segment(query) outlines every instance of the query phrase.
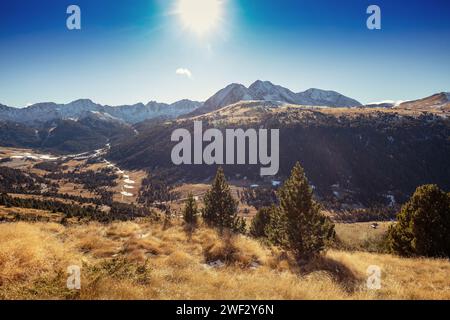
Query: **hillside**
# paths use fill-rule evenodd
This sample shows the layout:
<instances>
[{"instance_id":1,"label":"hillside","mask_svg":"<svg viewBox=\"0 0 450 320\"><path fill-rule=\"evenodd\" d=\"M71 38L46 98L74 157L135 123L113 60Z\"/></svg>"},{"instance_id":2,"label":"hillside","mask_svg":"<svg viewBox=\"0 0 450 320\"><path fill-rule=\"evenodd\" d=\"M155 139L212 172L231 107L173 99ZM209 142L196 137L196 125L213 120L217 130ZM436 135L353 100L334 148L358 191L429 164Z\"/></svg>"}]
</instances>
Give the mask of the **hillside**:
<instances>
[{"instance_id":1,"label":"hillside","mask_svg":"<svg viewBox=\"0 0 450 320\"><path fill-rule=\"evenodd\" d=\"M386 205L392 202L403 202L419 184L436 183L446 189L450 189L450 169L445 164L450 157L450 128L448 120L442 110L434 112L416 112L402 109L370 108L315 108L270 102L250 101L237 103L203 115L140 127L140 134L112 147L108 156L125 168L150 170L154 175L160 174L171 182L188 181L202 181L210 179L216 170L216 166L199 165L192 166L186 165L174 166L171 161L171 150L176 143L170 141L171 133L177 128L183 127L192 132L194 119L203 121L204 130L213 127L223 130L227 128L269 128L280 129L280 171L274 180L282 180L296 161L301 162L318 196L324 199L355 205L367 205L376 203ZM259 165L244 165L236 166L224 165L225 171L230 179L246 178L259 184L265 182L259 176Z\"/></svg>"},{"instance_id":2,"label":"hillside","mask_svg":"<svg viewBox=\"0 0 450 320\"><path fill-rule=\"evenodd\" d=\"M276 248L270 248L243 236L237 236L229 241L210 229L202 228L190 235L177 223L165 228L161 224L143 221L105 224L94 224L64 226L52 223L13 223L0 225L0 298L5 299L327 299L450 299L449 261L436 259L406 259L384 254L331 250L321 259L311 263L300 270L291 259ZM69 265L81 265L81 291L66 290L66 270ZM378 290L368 290L366 284L368 265L378 265L382 270L382 288Z\"/></svg>"},{"instance_id":3,"label":"hillside","mask_svg":"<svg viewBox=\"0 0 450 320\"><path fill-rule=\"evenodd\" d=\"M450 111L450 93L441 92L425 98L411 101L404 102L398 106L399 109L403 109L421 111L433 109L438 110Z\"/></svg>"},{"instance_id":4,"label":"hillside","mask_svg":"<svg viewBox=\"0 0 450 320\"><path fill-rule=\"evenodd\" d=\"M56 119L40 124L33 125L7 121L0 121L0 145L6 147L20 147L33 148L60 153L77 153L90 151L104 147L106 143L113 143L119 141L124 138L135 135L135 131L129 124L105 114L92 112L86 112L81 115L79 119Z\"/></svg>"}]
</instances>

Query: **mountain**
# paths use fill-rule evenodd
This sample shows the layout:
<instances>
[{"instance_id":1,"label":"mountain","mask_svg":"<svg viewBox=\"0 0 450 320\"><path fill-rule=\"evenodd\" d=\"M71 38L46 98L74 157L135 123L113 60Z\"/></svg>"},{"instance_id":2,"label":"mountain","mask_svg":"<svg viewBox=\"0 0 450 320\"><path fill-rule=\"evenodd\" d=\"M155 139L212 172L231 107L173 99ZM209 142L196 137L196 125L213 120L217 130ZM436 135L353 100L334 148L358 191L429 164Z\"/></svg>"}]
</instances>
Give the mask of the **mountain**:
<instances>
[{"instance_id":1,"label":"mountain","mask_svg":"<svg viewBox=\"0 0 450 320\"><path fill-rule=\"evenodd\" d=\"M36 147L39 145L40 139L37 129L24 124L13 122L0 120L0 145L6 147Z\"/></svg>"},{"instance_id":2,"label":"mountain","mask_svg":"<svg viewBox=\"0 0 450 320\"><path fill-rule=\"evenodd\" d=\"M292 104L312 106L347 107L362 106L359 102L334 91L329 91L317 89L309 89L303 92L295 93L288 89L274 84L269 81L264 81L258 80L247 88L243 85L234 83L220 90L205 102L202 107L195 110L191 115L198 115L210 112L221 108L228 105L243 101L253 100L258 101L271 101L282 102Z\"/></svg>"},{"instance_id":3,"label":"mountain","mask_svg":"<svg viewBox=\"0 0 450 320\"><path fill-rule=\"evenodd\" d=\"M304 105L324 106L337 107L350 107L361 106L361 103L353 99L347 97L339 93L334 91L311 88L303 92L297 93L297 104Z\"/></svg>"},{"instance_id":4,"label":"mountain","mask_svg":"<svg viewBox=\"0 0 450 320\"><path fill-rule=\"evenodd\" d=\"M253 96L249 93L247 88L241 84L233 83L224 88L220 90L206 101L203 106L195 110L192 114L202 114L219 109L222 107L241 101L249 100L253 100Z\"/></svg>"},{"instance_id":5,"label":"mountain","mask_svg":"<svg viewBox=\"0 0 450 320\"><path fill-rule=\"evenodd\" d=\"M202 105L202 103L188 100L183 100L170 104L160 103L152 101L145 105L141 103L133 105L114 106L105 106L95 103L88 99L80 99L67 104L45 103L39 103L23 108L14 108L0 105L0 119L7 121L31 124L44 123L53 120L58 120L77 119L87 112L96 112L116 118L131 124L146 120L160 117L171 118L175 118L181 115L191 112Z\"/></svg>"},{"instance_id":6,"label":"mountain","mask_svg":"<svg viewBox=\"0 0 450 320\"><path fill-rule=\"evenodd\" d=\"M106 143L117 143L122 139L135 135L134 131L131 126L121 121L103 118L103 115L91 114L77 120L54 120L39 131L39 135L41 139L39 143L39 148L49 150L56 151L62 153L76 153L94 150L104 147Z\"/></svg>"},{"instance_id":7,"label":"mountain","mask_svg":"<svg viewBox=\"0 0 450 320\"><path fill-rule=\"evenodd\" d=\"M120 119L115 118L108 114L95 111L85 111L76 119L53 119L43 123L29 124L0 120L0 145L10 147L26 147L52 151L59 153L76 153L90 151L104 147L106 143L117 143L124 139L135 135L136 133L132 126Z\"/></svg>"},{"instance_id":8,"label":"mountain","mask_svg":"<svg viewBox=\"0 0 450 320\"><path fill-rule=\"evenodd\" d=\"M392 108L397 105L400 104L394 101L386 100L388 101L374 102L366 104L363 106L361 107L368 108Z\"/></svg>"},{"instance_id":9,"label":"mountain","mask_svg":"<svg viewBox=\"0 0 450 320\"><path fill-rule=\"evenodd\" d=\"M406 109L419 111L423 111L435 109L440 110L446 111L450 111L450 92L442 92L430 96L425 98L420 99L406 102L399 104L396 108L402 109Z\"/></svg>"},{"instance_id":10,"label":"mountain","mask_svg":"<svg viewBox=\"0 0 450 320\"><path fill-rule=\"evenodd\" d=\"M296 104L299 104L299 99L296 94L291 91L290 90L278 85L275 85L268 81L262 81L258 80L252 84L249 88L249 92L252 97L252 100L277 101Z\"/></svg>"}]
</instances>

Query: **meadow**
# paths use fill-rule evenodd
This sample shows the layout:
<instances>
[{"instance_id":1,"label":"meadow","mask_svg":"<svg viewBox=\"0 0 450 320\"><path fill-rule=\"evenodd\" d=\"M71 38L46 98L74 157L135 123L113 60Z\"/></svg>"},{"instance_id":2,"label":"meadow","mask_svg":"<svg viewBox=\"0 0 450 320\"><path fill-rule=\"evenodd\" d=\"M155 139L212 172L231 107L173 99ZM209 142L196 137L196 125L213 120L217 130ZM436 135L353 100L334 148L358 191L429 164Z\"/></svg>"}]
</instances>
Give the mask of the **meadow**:
<instances>
[{"instance_id":1,"label":"meadow","mask_svg":"<svg viewBox=\"0 0 450 320\"><path fill-rule=\"evenodd\" d=\"M66 226L51 222L16 222L0 224L0 299L7 299L450 299L450 261L444 259L407 258L346 247L345 241L349 241L357 247L383 231L383 226L371 235L367 224L337 225L337 236L342 239L340 246L326 251L321 257L300 268L290 254L243 235L218 234L215 230L202 226L191 232L185 229L180 221L174 220L169 223L156 222L143 219L132 222L70 224ZM72 265L81 266L81 290L67 290L67 268ZM381 290L371 290L367 288L367 269L371 264L381 267Z\"/></svg>"}]
</instances>

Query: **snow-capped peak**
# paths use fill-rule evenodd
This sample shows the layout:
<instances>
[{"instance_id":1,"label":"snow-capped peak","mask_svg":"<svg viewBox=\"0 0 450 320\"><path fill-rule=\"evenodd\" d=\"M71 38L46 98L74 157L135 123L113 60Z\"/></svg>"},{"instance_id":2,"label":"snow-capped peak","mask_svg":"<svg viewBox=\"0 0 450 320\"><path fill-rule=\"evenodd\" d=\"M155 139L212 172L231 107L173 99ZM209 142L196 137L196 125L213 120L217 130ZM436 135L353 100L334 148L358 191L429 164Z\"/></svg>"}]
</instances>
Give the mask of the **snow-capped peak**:
<instances>
[{"instance_id":1,"label":"snow-capped peak","mask_svg":"<svg viewBox=\"0 0 450 320\"><path fill-rule=\"evenodd\" d=\"M258 80L250 86L248 90L254 101L255 100L276 101L280 101L290 103L296 103L297 99L296 94L288 89L278 85L275 85L269 81L264 81Z\"/></svg>"}]
</instances>

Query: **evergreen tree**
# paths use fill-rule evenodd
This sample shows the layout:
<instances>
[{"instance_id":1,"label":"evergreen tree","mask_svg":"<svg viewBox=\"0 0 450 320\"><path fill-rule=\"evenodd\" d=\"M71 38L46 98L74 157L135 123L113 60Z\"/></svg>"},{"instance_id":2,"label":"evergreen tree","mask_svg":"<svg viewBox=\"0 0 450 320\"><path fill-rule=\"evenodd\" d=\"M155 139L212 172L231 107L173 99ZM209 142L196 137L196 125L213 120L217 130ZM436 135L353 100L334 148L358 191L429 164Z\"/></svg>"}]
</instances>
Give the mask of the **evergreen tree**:
<instances>
[{"instance_id":1,"label":"evergreen tree","mask_svg":"<svg viewBox=\"0 0 450 320\"><path fill-rule=\"evenodd\" d=\"M246 234L247 232L247 225L245 219L242 217L237 217L235 221L235 226L231 229L234 231L242 234Z\"/></svg>"},{"instance_id":2,"label":"evergreen tree","mask_svg":"<svg viewBox=\"0 0 450 320\"><path fill-rule=\"evenodd\" d=\"M299 163L297 162L292 170L291 175L278 192L281 214L284 215L286 228L286 235L288 242L288 247L293 251L297 258L308 259L317 254L324 249L326 242L334 236L334 226L328 217L321 214L319 205L313 199L312 194L312 190L309 185L303 169ZM281 225L284 218L281 216Z\"/></svg>"},{"instance_id":3,"label":"evergreen tree","mask_svg":"<svg viewBox=\"0 0 450 320\"><path fill-rule=\"evenodd\" d=\"M204 208L202 212L204 221L210 226L217 227L222 231L226 229L236 230L239 223L237 216L237 202L233 199L230 188L226 181L223 170L221 166L217 171L215 178L209 191L204 195Z\"/></svg>"},{"instance_id":4,"label":"evergreen tree","mask_svg":"<svg viewBox=\"0 0 450 320\"><path fill-rule=\"evenodd\" d=\"M269 222L265 228L264 232L268 240L271 244L276 245L283 247L288 246L287 227L287 219L285 214L278 207L272 206L269 211L270 217Z\"/></svg>"},{"instance_id":5,"label":"evergreen tree","mask_svg":"<svg viewBox=\"0 0 450 320\"><path fill-rule=\"evenodd\" d=\"M266 228L269 224L270 223L271 207L261 207L263 208L259 209L257 213L252 220L251 226L250 229L250 235L256 238L266 237Z\"/></svg>"},{"instance_id":6,"label":"evergreen tree","mask_svg":"<svg viewBox=\"0 0 450 320\"><path fill-rule=\"evenodd\" d=\"M186 199L183 215L185 223L191 226L196 226L197 224L197 219L198 209L196 201L193 196L192 193L189 193L187 200Z\"/></svg>"},{"instance_id":7,"label":"evergreen tree","mask_svg":"<svg viewBox=\"0 0 450 320\"><path fill-rule=\"evenodd\" d=\"M392 251L401 255L410 256L450 257L450 195L441 190L435 185L425 185L417 188L410 200L402 206L401 212L397 216L398 222L389 228L388 239L389 246Z\"/></svg>"}]
</instances>

